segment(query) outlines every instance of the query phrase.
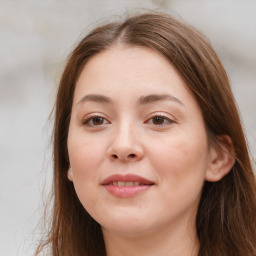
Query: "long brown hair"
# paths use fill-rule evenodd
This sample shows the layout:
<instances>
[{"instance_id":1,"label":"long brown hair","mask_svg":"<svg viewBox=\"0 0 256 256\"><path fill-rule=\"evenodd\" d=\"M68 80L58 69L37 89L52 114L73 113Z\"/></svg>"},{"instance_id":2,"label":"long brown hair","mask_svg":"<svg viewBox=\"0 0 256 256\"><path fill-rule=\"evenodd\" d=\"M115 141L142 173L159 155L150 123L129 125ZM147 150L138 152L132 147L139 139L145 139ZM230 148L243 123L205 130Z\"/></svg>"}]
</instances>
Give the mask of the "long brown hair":
<instances>
[{"instance_id":1,"label":"long brown hair","mask_svg":"<svg viewBox=\"0 0 256 256\"><path fill-rule=\"evenodd\" d=\"M102 256L106 255L103 238L100 225L88 214L79 201L72 183L67 178L67 173L69 166L69 160L67 150L67 139L73 98L76 82L81 71L89 59L103 51L117 44L148 47L162 54L175 67L194 95L202 111L209 139L211 142L218 143L218 135L228 135L232 140L234 148L236 161L231 171L220 182L205 182L196 220L197 232L200 243L199 256L216 255L256 256L256 184L240 119L227 75L220 61L211 47L200 33L193 28L167 14L159 13L146 13L128 18L124 21L110 23L95 29L80 42L70 55L61 79L57 96L55 110L54 143L54 163L53 210L51 217L50 229L46 240L37 248L36 256L47 247L52 256Z\"/></svg>"}]
</instances>

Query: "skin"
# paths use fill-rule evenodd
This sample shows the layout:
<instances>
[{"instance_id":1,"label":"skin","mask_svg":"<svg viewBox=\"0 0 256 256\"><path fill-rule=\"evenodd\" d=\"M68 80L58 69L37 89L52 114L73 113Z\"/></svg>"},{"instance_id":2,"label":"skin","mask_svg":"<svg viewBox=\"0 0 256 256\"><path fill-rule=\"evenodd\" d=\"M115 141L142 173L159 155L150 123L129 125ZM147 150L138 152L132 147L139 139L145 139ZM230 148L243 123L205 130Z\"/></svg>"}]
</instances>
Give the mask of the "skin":
<instances>
[{"instance_id":1,"label":"skin","mask_svg":"<svg viewBox=\"0 0 256 256\"><path fill-rule=\"evenodd\" d=\"M101 225L106 246L107 256L122 255L173 255L197 255L199 244L196 234L195 220L204 180L218 180L228 172L229 166L220 167L228 158L209 144L201 111L195 99L175 69L164 57L149 49L141 47L130 47L117 45L93 57L85 66L77 82L74 95L68 138L68 149L71 168L68 172L68 178L73 182L77 194L82 204L92 217ZM137 174L155 183L147 190L134 196L126 198L114 196L101 185L104 179L113 174ZM151 94L162 95L171 95L171 98L137 103L140 98ZM111 102L106 102L94 97L87 97L93 93L110 98Z\"/></svg>"}]
</instances>

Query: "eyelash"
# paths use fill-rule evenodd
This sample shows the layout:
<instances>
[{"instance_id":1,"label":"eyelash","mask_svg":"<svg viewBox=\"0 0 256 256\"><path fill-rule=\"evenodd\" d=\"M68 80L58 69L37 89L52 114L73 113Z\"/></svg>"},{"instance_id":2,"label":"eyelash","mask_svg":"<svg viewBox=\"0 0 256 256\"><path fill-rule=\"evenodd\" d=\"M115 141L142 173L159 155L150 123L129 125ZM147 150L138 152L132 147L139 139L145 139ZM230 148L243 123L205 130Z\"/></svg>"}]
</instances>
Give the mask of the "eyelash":
<instances>
[{"instance_id":1,"label":"eyelash","mask_svg":"<svg viewBox=\"0 0 256 256\"><path fill-rule=\"evenodd\" d=\"M82 125L84 126L91 127L102 126L100 125L110 124L110 122L105 118L98 114L92 114L86 117L86 118L82 120ZM145 124L148 124L153 125L158 127L162 126L169 125L175 122L175 121L169 118L162 114L152 114L145 122ZM153 119L155 118L161 118L161 120L165 123L158 124L154 123ZM100 121L104 122L99 124L98 125L94 123L94 124L90 122L93 122L93 121L98 118L102 120Z\"/></svg>"},{"instance_id":2,"label":"eyelash","mask_svg":"<svg viewBox=\"0 0 256 256\"><path fill-rule=\"evenodd\" d=\"M169 118L162 114L157 114L155 113L151 115L150 118L147 119L145 123L149 123L147 122L151 121L150 124L158 127L161 126L169 125L175 122L175 121ZM164 123L158 124L153 123L153 119L155 118L161 118Z\"/></svg>"},{"instance_id":3,"label":"eyelash","mask_svg":"<svg viewBox=\"0 0 256 256\"><path fill-rule=\"evenodd\" d=\"M86 117L86 118L82 120L82 125L85 126L90 127L94 127L103 125L107 123L108 124L111 122L107 121L107 119L98 114L92 114ZM98 125L90 123L91 122L92 122L96 119L98 118L100 119L104 122L102 124L98 124Z\"/></svg>"}]
</instances>

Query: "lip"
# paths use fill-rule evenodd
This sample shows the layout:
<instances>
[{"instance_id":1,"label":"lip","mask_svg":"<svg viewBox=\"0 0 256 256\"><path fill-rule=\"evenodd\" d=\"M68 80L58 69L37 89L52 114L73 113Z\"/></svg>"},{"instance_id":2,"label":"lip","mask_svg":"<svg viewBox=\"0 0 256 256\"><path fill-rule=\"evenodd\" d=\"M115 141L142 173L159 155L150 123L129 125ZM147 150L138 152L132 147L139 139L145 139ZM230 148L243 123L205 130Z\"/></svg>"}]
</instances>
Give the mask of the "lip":
<instances>
[{"instance_id":1,"label":"lip","mask_svg":"<svg viewBox=\"0 0 256 256\"><path fill-rule=\"evenodd\" d=\"M137 175L133 174L119 175L121 174L115 174L106 178L101 184L109 193L117 197L126 198L130 197L134 197L139 194L148 190L152 188L152 186L156 184L152 181ZM124 182L139 182L140 184L141 185L129 186L119 186L112 184L119 181Z\"/></svg>"},{"instance_id":2,"label":"lip","mask_svg":"<svg viewBox=\"0 0 256 256\"><path fill-rule=\"evenodd\" d=\"M123 175L119 174L115 174L108 177L103 181L101 185L108 185L114 182L122 181L123 182L135 182L137 181L144 184L145 185L153 185L154 183L154 182L137 175L133 174L129 174Z\"/></svg>"}]
</instances>

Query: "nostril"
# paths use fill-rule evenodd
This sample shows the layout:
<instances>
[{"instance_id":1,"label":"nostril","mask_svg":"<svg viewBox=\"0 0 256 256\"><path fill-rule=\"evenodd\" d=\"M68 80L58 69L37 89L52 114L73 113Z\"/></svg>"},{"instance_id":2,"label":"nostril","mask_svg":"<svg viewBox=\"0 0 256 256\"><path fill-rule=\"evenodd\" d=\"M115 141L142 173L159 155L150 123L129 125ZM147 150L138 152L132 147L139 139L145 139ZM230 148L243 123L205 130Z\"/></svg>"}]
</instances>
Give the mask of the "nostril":
<instances>
[{"instance_id":1,"label":"nostril","mask_svg":"<svg viewBox=\"0 0 256 256\"><path fill-rule=\"evenodd\" d=\"M117 154L112 154L109 156L113 159L119 159L119 158L124 160L124 159L128 160L129 159L134 159L138 156L136 154L132 153L133 154L128 154L125 158L125 154L124 156L120 155L120 156Z\"/></svg>"}]
</instances>

